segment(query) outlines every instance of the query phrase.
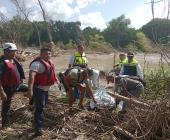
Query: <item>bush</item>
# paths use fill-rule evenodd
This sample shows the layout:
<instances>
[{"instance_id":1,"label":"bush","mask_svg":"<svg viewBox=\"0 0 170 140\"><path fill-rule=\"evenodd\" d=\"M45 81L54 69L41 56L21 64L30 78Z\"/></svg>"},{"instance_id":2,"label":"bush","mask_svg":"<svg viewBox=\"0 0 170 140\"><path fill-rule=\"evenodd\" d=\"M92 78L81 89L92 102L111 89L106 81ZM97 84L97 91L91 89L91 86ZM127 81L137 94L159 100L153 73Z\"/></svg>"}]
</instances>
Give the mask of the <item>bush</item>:
<instances>
[{"instance_id":1,"label":"bush","mask_svg":"<svg viewBox=\"0 0 170 140\"><path fill-rule=\"evenodd\" d=\"M136 46L137 46L139 50L144 52L149 51L151 47L150 48L151 45L148 38L147 38L143 32L139 32L135 35L137 36Z\"/></svg>"},{"instance_id":2,"label":"bush","mask_svg":"<svg viewBox=\"0 0 170 140\"><path fill-rule=\"evenodd\" d=\"M146 83L145 92L143 96L145 98L151 98L149 99L158 98L164 96L168 91L168 86L170 86L170 71L162 65L157 69L152 70L149 74L146 75L145 79Z\"/></svg>"},{"instance_id":3,"label":"bush","mask_svg":"<svg viewBox=\"0 0 170 140\"><path fill-rule=\"evenodd\" d=\"M65 49L72 49L76 48L76 44L71 40L68 41L70 42L66 44L64 48Z\"/></svg>"}]
</instances>

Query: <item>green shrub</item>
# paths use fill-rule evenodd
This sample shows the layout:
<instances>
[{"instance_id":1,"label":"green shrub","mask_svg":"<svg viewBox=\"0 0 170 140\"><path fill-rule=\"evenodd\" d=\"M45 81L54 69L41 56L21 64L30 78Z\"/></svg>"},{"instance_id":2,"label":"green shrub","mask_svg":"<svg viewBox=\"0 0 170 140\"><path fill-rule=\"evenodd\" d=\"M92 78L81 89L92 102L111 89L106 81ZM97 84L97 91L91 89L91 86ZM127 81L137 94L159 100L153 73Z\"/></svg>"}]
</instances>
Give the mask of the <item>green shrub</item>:
<instances>
[{"instance_id":1,"label":"green shrub","mask_svg":"<svg viewBox=\"0 0 170 140\"><path fill-rule=\"evenodd\" d=\"M170 80L170 71L168 69L161 65L158 69L155 69L150 72L145 77L146 85L145 89L145 93L143 95L144 98L150 98L150 99L162 97L165 95L166 95L169 84Z\"/></svg>"}]
</instances>

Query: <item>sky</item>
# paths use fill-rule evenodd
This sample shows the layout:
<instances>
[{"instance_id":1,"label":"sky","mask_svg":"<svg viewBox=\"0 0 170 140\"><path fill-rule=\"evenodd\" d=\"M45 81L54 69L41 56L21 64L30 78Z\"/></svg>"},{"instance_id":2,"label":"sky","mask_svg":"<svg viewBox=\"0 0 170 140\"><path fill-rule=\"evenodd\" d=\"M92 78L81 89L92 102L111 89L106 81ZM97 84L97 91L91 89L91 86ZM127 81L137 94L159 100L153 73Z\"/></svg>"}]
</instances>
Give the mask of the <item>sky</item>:
<instances>
[{"instance_id":1,"label":"sky","mask_svg":"<svg viewBox=\"0 0 170 140\"><path fill-rule=\"evenodd\" d=\"M80 21L81 23L81 27L82 29L89 26L91 27L95 27L102 30L106 28L108 24L111 20L116 18L123 14L125 15L125 17L131 19L131 25L129 26L137 29L141 28L144 24L148 23L152 18L150 0L41 0L43 6L48 16L48 19L64 21L68 22L71 21ZM17 0L23 5L30 11L29 18L32 21L41 21L43 20L42 13L38 4L38 0ZM11 1L13 0L0 0L0 12L4 14L8 19L10 19L15 15L17 14L17 11L13 3ZM167 5L168 0L163 0L162 2L156 3L155 4L155 17L160 18L165 18L167 15Z\"/></svg>"}]
</instances>

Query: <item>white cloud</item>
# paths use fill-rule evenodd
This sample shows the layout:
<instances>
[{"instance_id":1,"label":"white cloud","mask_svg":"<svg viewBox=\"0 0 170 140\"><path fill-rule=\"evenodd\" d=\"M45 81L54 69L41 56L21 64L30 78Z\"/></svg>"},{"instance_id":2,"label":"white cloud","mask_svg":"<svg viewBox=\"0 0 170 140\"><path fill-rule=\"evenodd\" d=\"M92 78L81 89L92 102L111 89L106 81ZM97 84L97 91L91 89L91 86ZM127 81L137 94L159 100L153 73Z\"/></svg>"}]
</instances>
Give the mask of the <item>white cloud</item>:
<instances>
[{"instance_id":1,"label":"white cloud","mask_svg":"<svg viewBox=\"0 0 170 140\"><path fill-rule=\"evenodd\" d=\"M102 29L106 27L104 20L100 12L97 12L85 14L85 12L82 16L81 10L84 9L90 5L102 4L106 2L108 0L41 0L42 5L45 10L48 17L53 20L57 20L70 21L74 19L74 21L77 20L81 21L82 25L83 28L87 26L96 27ZM19 0L20 4L25 7L31 11L29 17L30 20L33 21L42 21L43 19L42 12L38 3L38 0ZM0 8L1 11L5 11L5 8Z\"/></svg>"},{"instance_id":2,"label":"white cloud","mask_svg":"<svg viewBox=\"0 0 170 140\"><path fill-rule=\"evenodd\" d=\"M6 7L2 6L0 6L0 12L4 14L7 13Z\"/></svg>"},{"instance_id":3,"label":"white cloud","mask_svg":"<svg viewBox=\"0 0 170 140\"><path fill-rule=\"evenodd\" d=\"M74 0L44 0L42 1L41 2L41 3L46 12L47 15L50 19L55 20L64 20L71 17L73 15L78 12L73 6L73 8L69 5L72 4ZM42 13L42 12L38 3L38 0L30 0L32 1L27 0L24 2L28 5L26 6L33 9L33 11L30 16L31 20L43 20ZM32 5L32 7L29 6Z\"/></svg>"},{"instance_id":4,"label":"white cloud","mask_svg":"<svg viewBox=\"0 0 170 140\"><path fill-rule=\"evenodd\" d=\"M127 18L130 18L132 27L139 28L143 25L150 21L151 17L151 13L149 8L147 8L149 7L145 5L143 6L137 7L133 12L128 15L127 14Z\"/></svg>"},{"instance_id":5,"label":"white cloud","mask_svg":"<svg viewBox=\"0 0 170 140\"><path fill-rule=\"evenodd\" d=\"M71 4L72 1L64 1L58 0L54 0L50 2L51 1L48 1L43 4L47 6L45 8L48 14L48 17L49 15L52 19L57 20L61 19L63 20L67 18L69 18L74 14L77 12L74 8L73 8L68 4Z\"/></svg>"},{"instance_id":6,"label":"white cloud","mask_svg":"<svg viewBox=\"0 0 170 140\"><path fill-rule=\"evenodd\" d=\"M95 3L99 4L102 4L106 2L106 0L76 0L77 8L79 8L79 9L87 7L89 4L97 4Z\"/></svg>"},{"instance_id":7,"label":"white cloud","mask_svg":"<svg viewBox=\"0 0 170 140\"><path fill-rule=\"evenodd\" d=\"M95 12L93 13L89 13L86 15L81 15L80 14L79 19L81 22L82 26L80 27L84 28L88 26L93 27L100 28L98 29L103 29L107 26L106 25L103 18L101 13L99 12Z\"/></svg>"},{"instance_id":8,"label":"white cloud","mask_svg":"<svg viewBox=\"0 0 170 140\"><path fill-rule=\"evenodd\" d=\"M149 4L145 4L143 5L138 7L133 11L127 15L127 18L130 18L132 27L138 28L137 29L141 27L145 24L149 22L152 18L151 5ZM155 3L154 8L154 17L157 18L165 18L167 15L167 3L161 2L159 3Z\"/></svg>"},{"instance_id":9,"label":"white cloud","mask_svg":"<svg viewBox=\"0 0 170 140\"><path fill-rule=\"evenodd\" d=\"M30 16L31 17L30 20L33 21L43 21L42 13L43 12L39 11L35 10L37 11L32 12Z\"/></svg>"},{"instance_id":10,"label":"white cloud","mask_svg":"<svg viewBox=\"0 0 170 140\"><path fill-rule=\"evenodd\" d=\"M104 27L105 25L103 18L99 12L91 13L90 13L86 15L81 15L81 11L80 9L84 8L91 4L99 4L104 3L107 1L105 0L44 0L42 1L41 1L44 8L50 19L57 20L66 20L64 21L71 19L71 17L76 15L79 16L83 26L87 25L86 24L90 26L90 25L94 26L95 25L98 27ZM36 20L38 21L43 20L42 13L40 8L38 4L38 0L25 0L25 2L27 5L29 7L35 10L31 13L30 19L31 17L31 20ZM87 23L86 18L90 19L90 22L88 22ZM29 6L32 5L32 7ZM97 22L99 23L96 23Z\"/></svg>"}]
</instances>

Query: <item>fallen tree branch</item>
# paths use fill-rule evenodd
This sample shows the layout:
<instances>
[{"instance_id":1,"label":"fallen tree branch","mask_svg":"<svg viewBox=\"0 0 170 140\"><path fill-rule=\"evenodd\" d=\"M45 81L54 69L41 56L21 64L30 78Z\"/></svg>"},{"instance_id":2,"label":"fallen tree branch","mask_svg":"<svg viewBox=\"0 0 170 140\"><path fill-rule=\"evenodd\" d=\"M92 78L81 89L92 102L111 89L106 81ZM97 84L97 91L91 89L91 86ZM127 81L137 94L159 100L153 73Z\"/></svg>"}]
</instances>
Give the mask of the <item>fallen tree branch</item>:
<instances>
[{"instance_id":1,"label":"fallen tree branch","mask_svg":"<svg viewBox=\"0 0 170 140\"><path fill-rule=\"evenodd\" d=\"M113 129L119 133L120 133L128 137L129 138L135 139L135 136L129 132L123 129L118 126L114 126Z\"/></svg>"},{"instance_id":2,"label":"fallen tree branch","mask_svg":"<svg viewBox=\"0 0 170 140\"><path fill-rule=\"evenodd\" d=\"M112 94L114 93L112 92L107 91L107 93L111 96L116 98L127 102L127 103L131 103L137 105L141 107L149 108L150 106L146 103L144 103L133 98L130 98L116 94Z\"/></svg>"}]
</instances>

